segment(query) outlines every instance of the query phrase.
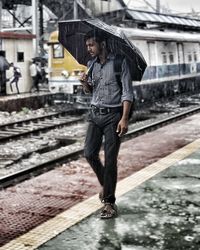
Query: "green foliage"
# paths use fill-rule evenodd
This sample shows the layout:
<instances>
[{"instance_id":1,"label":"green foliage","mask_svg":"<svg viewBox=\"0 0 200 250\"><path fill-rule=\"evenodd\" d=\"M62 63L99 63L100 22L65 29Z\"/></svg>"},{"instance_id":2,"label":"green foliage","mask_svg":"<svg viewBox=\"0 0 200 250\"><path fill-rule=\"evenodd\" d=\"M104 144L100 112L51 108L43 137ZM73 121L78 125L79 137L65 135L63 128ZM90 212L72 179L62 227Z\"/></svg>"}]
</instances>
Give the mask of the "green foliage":
<instances>
[{"instance_id":1,"label":"green foliage","mask_svg":"<svg viewBox=\"0 0 200 250\"><path fill-rule=\"evenodd\" d=\"M29 113L29 109L27 107L23 107L22 110L22 111L24 114L28 114Z\"/></svg>"}]
</instances>

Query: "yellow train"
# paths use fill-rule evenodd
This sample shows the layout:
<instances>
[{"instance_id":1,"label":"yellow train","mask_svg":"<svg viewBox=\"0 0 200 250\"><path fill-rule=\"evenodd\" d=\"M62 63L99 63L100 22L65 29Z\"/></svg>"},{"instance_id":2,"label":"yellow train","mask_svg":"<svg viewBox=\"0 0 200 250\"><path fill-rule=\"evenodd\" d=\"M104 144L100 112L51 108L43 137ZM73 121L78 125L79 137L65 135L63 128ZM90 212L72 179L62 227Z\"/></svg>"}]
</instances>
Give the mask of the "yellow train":
<instances>
[{"instance_id":1,"label":"yellow train","mask_svg":"<svg viewBox=\"0 0 200 250\"><path fill-rule=\"evenodd\" d=\"M82 73L86 71L87 67L78 63L74 57L58 42L58 31L53 31L50 36L48 46L49 44L49 57L48 62L49 74L48 79L49 77L49 91L53 93L62 93L66 94L66 98L68 98L68 101L76 101L78 96L80 96L81 90L81 84L79 80Z\"/></svg>"}]
</instances>

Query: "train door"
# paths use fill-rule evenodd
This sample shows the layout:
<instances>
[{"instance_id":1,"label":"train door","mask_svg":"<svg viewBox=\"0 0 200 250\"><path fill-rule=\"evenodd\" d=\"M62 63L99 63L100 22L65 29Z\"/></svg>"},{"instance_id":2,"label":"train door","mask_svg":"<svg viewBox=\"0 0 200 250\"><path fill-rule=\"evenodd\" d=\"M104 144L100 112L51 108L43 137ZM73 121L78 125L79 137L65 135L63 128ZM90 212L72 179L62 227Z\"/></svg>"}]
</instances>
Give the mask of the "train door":
<instances>
[{"instance_id":1,"label":"train door","mask_svg":"<svg viewBox=\"0 0 200 250\"><path fill-rule=\"evenodd\" d=\"M156 44L153 40L152 42L148 41L147 43L148 47L148 54L149 58L148 65L150 66L151 70L151 76L148 77L151 79L158 78L157 62L157 51Z\"/></svg>"},{"instance_id":2,"label":"train door","mask_svg":"<svg viewBox=\"0 0 200 250\"><path fill-rule=\"evenodd\" d=\"M148 42L148 49L149 61L149 65L151 66L156 65L156 56L157 52L156 54L155 42Z\"/></svg>"},{"instance_id":3,"label":"train door","mask_svg":"<svg viewBox=\"0 0 200 250\"><path fill-rule=\"evenodd\" d=\"M178 64L179 76L183 74L184 74L185 70L185 63L184 48L183 43L177 43L177 48L178 60Z\"/></svg>"}]
</instances>

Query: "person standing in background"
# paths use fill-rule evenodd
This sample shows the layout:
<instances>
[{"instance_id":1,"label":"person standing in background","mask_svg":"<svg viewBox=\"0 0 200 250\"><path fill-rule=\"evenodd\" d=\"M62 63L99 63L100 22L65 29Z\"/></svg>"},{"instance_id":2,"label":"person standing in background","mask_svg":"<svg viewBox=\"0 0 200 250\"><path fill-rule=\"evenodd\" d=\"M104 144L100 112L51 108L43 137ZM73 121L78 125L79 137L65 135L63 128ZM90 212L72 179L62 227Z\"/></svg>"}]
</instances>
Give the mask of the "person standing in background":
<instances>
[{"instance_id":1,"label":"person standing in background","mask_svg":"<svg viewBox=\"0 0 200 250\"><path fill-rule=\"evenodd\" d=\"M30 74L32 78L32 86L30 91L31 93L34 87L38 93L39 91L39 82L38 71L38 67L35 60L32 60L32 62L29 69L30 69Z\"/></svg>"},{"instance_id":2,"label":"person standing in background","mask_svg":"<svg viewBox=\"0 0 200 250\"><path fill-rule=\"evenodd\" d=\"M10 69L9 68L9 64L5 57L5 53L4 51L0 51L0 95L6 95L6 70Z\"/></svg>"}]
</instances>

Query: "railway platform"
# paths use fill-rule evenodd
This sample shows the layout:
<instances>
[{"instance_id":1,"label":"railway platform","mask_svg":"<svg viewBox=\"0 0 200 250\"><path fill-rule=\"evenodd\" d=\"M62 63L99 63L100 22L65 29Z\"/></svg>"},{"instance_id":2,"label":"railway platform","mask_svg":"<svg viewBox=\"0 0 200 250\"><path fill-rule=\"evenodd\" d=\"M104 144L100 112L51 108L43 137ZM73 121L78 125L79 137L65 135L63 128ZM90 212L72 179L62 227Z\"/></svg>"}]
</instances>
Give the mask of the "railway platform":
<instances>
[{"instance_id":1,"label":"railway platform","mask_svg":"<svg viewBox=\"0 0 200 250\"><path fill-rule=\"evenodd\" d=\"M22 108L27 107L25 108L37 109L43 107L44 107L45 104L52 104L53 102L53 100L56 96L56 94L53 94L46 90L47 89L42 89L42 90L38 92L28 93L14 94L12 95L0 96L0 111L12 112L13 111L21 111Z\"/></svg>"},{"instance_id":2,"label":"railway platform","mask_svg":"<svg viewBox=\"0 0 200 250\"><path fill-rule=\"evenodd\" d=\"M117 190L119 217L109 220L103 220L99 218L99 211L96 206L97 200L97 196L91 198L67 211L55 218L55 223L62 220L66 226L66 230L53 239L48 241L36 249L41 250L61 250L65 249L74 250L80 249L87 250L106 249L115 250L119 249L130 250L164 249L173 250L186 250L193 249L198 250L200 245L200 199L199 195L200 187L200 138L192 143L178 150L134 174L119 182ZM56 228L49 226L49 230L56 230ZM78 223L73 226L70 226L77 220ZM69 223L67 226L66 219ZM88 216L90 210L91 215Z\"/></svg>"},{"instance_id":3,"label":"railway platform","mask_svg":"<svg viewBox=\"0 0 200 250\"><path fill-rule=\"evenodd\" d=\"M42 250L74 250L81 249L98 250L102 249L115 250L119 249L126 250L188 250L192 249L199 250L200 240L200 200L199 196L200 186L199 182L200 174L200 114L198 113L189 117L122 143L119 158L119 179L117 187L117 202L119 213L117 218L109 220L101 220L98 215L102 205L98 200L98 194L99 188L94 175L83 158L78 159L36 177L0 191L0 250L29 250L33 249Z\"/></svg>"}]
</instances>

